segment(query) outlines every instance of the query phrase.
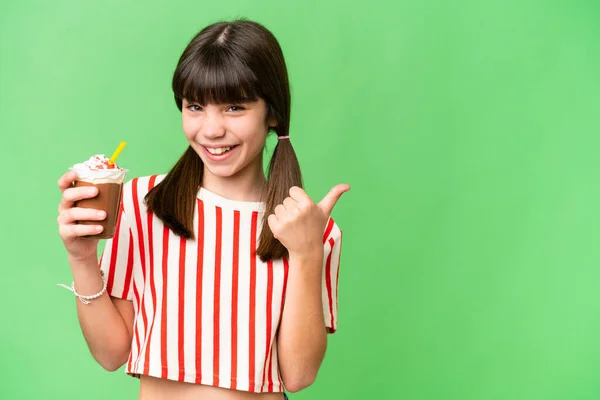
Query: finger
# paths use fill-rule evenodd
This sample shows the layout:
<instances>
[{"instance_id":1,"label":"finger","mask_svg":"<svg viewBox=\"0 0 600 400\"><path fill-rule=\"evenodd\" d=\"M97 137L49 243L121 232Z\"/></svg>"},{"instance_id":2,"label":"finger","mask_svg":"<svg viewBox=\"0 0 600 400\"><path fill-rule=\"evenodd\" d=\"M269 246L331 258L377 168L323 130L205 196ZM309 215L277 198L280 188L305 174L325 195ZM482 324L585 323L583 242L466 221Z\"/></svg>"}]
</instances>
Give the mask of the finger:
<instances>
[{"instance_id":1,"label":"finger","mask_svg":"<svg viewBox=\"0 0 600 400\"><path fill-rule=\"evenodd\" d=\"M98 189L94 186L82 186L78 187L74 187L67 189L63 192L63 198L67 201L73 202L85 199L96 197L98 193Z\"/></svg>"},{"instance_id":2,"label":"finger","mask_svg":"<svg viewBox=\"0 0 600 400\"><path fill-rule=\"evenodd\" d=\"M62 198L58 208L59 213L63 211L72 207L76 201L95 197L98 193L98 189L94 186L86 186L84 187L72 187L64 190Z\"/></svg>"},{"instance_id":3,"label":"finger","mask_svg":"<svg viewBox=\"0 0 600 400\"><path fill-rule=\"evenodd\" d=\"M59 215L64 211L70 209L72 206L73 208L73 202L69 202L62 197L58 207L58 211Z\"/></svg>"},{"instance_id":4,"label":"finger","mask_svg":"<svg viewBox=\"0 0 600 400\"><path fill-rule=\"evenodd\" d=\"M275 238L278 238L280 223L276 215L272 214L268 217L267 221L269 226Z\"/></svg>"},{"instance_id":5,"label":"finger","mask_svg":"<svg viewBox=\"0 0 600 400\"><path fill-rule=\"evenodd\" d=\"M336 204L344 192L350 190L350 186L346 184L338 184L330 190L328 194L317 204L325 216L330 216L333 209Z\"/></svg>"},{"instance_id":6,"label":"finger","mask_svg":"<svg viewBox=\"0 0 600 400\"><path fill-rule=\"evenodd\" d=\"M279 220L281 220L285 218L287 214L286 210L284 206L280 204L281 205L276 206L274 210L274 214L276 215Z\"/></svg>"},{"instance_id":7,"label":"finger","mask_svg":"<svg viewBox=\"0 0 600 400\"><path fill-rule=\"evenodd\" d=\"M78 177L75 171L69 171L64 174L59 178L58 183L59 188L63 193L67 188L71 187L73 182L77 180Z\"/></svg>"},{"instance_id":8,"label":"finger","mask_svg":"<svg viewBox=\"0 0 600 400\"><path fill-rule=\"evenodd\" d=\"M60 214L57 220L59 224L70 224L76 221L103 221L106 217L106 212L102 210L98 210L92 209L75 207L64 210Z\"/></svg>"},{"instance_id":9,"label":"finger","mask_svg":"<svg viewBox=\"0 0 600 400\"><path fill-rule=\"evenodd\" d=\"M295 213L299 211L299 206L297 202L297 201L290 197L288 197L283 201L283 205L287 211L291 213Z\"/></svg>"},{"instance_id":10,"label":"finger","mask_svg":"<svg viewBox=\"0 0 600 400\"><path fill-rule=\"evenodd\" d=\"M99 234L104 228L100 225L88 225L72 224L67 225L59 225L59 234L63 240L68 240L79 237Z\"/></svg>"},{"instance_id":11,"label":"finger","mask_svg":"<svg viewBox=\"0 0 600 400\"><path fill-rule=\"evenodd\" d=\"M289 191L290 197L294 199L300 206L305 206L313 203L313 201L303 189L297 186L292 186Z\"/></svg>"}]
</instances>

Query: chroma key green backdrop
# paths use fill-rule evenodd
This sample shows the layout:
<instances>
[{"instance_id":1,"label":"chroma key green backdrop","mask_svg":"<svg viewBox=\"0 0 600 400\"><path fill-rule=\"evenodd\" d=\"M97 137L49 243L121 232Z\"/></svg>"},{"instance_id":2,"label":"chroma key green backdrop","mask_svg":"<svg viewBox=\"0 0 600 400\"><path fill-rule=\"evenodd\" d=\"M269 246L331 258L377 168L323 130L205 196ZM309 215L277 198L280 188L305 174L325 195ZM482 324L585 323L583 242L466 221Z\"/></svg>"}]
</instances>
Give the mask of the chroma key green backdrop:
<instances>
[{"instance_id":1,"label":"chroma key green backdrop","mask_svg":"<svg viewBox=\"0 0 600 400\"><path fill-rule=\"evenodd\" d=\"M72 281L55 222L60 195L55 181L71 165L97 153L111 153L121 140L129 142L119 162L131 170L130 177L166 172L186 146L170 87L171 74L185 45L201 27L221 19L247 17L265 24L279 38L288 63L293 91L292 140L303 167L307 190L317 201L337 182L352 184L333 212L344 233L340 286L340 331L330 337L327 355L316 383L291 399L529 400L600 399L600 248L599 244L600 52L600 4L584 0L428 1L228 1L4 0L0 1L0 147L3 176L2 267L0 341L0 399L135 399L139 382L120 373L106 373L92 360L78 327L72 295L55 285Z\"/></svg>"}]
</instances>

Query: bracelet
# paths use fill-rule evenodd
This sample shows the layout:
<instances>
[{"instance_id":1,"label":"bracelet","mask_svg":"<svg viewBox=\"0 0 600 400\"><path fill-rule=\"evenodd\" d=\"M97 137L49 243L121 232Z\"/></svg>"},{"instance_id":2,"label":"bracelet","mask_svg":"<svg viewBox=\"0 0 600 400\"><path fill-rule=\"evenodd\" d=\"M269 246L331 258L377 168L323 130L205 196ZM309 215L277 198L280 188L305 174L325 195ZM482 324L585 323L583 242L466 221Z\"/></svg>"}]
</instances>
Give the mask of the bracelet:
<instances>
[{"instance_id":1,"label":"bracelet","mask_svg":"<svg viewBox=\"0 0 600 400\"><path fill-rule=\"evenodd\" d=\"M75 288L75 283L73 282L71 286L69 286L62 284L57 284L57 285L65 288L73 292L76 297L84 304L90 304L90 301L98 298L102 296L106 292L107 288L107 282L103 270L100 270L101 275L103 283L103 287L101 291L95 294L87 296L82 295L77 292Z\"/></svg>"}]
</instances>

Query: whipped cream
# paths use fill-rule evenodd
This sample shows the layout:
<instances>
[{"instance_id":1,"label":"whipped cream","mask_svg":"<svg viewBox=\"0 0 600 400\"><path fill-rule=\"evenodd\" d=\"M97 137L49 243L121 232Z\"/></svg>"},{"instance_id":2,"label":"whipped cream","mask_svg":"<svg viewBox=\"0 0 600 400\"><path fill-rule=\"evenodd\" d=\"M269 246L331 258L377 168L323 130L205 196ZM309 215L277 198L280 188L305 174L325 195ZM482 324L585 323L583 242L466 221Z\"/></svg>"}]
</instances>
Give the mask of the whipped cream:
<instances>
[{"instance_id":1,"label":"whipped cream","mask_svg":"<svg viewBox=\"0 0 600 400\"><path fill-rule=\"evenodd\" d=\"M127 170L121 168L116 164L109 164L109 159L102 154L92 156L90 159L84 162L73 165L70 169L71 170L76 172L78 176L78 180L99 183L121 183L124 181Z\"/></svg>"}]
</instances>

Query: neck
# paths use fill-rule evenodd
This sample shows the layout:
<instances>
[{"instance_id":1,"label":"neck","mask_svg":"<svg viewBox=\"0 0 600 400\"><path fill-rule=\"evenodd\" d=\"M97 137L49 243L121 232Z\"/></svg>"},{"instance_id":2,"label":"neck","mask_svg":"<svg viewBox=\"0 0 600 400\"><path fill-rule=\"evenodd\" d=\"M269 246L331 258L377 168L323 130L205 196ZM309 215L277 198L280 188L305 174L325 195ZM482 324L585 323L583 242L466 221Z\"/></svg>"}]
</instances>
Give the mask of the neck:
<instances>
[{"instance_id":1,"label":"neck","mask_svg":"<svg viewBox=\"0 0 600 400\"><path fill-rule=\"evenodd\" d=\"M261 159L251 165L249 165L234 175L227 177L216 176L209 171L205 165L202 182L202 186L207 190L225 198L236 201L251 202L265 201L262 196L266 190L267 180L262 169L262 157L258 157Z\"/></svg>"}]
</instances>

